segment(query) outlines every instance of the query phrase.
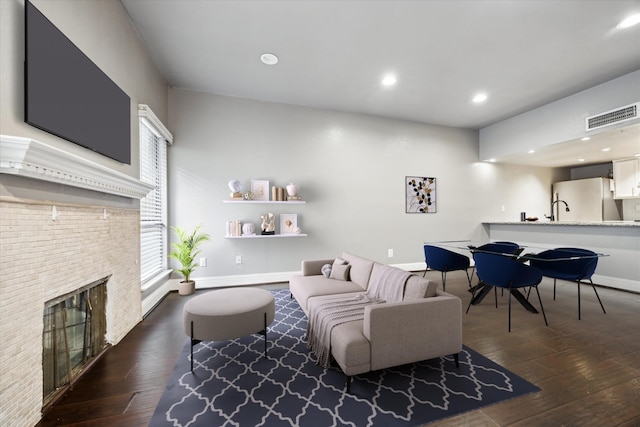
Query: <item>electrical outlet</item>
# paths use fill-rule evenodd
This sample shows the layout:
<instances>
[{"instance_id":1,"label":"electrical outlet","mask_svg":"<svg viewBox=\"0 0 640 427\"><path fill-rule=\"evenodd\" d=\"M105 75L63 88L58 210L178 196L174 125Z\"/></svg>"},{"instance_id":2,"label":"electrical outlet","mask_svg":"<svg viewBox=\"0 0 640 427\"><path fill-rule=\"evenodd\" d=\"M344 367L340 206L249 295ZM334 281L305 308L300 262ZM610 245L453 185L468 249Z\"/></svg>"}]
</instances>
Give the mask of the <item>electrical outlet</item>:
<instances>
[{"instance_id":1,"label":"electrical outlet","mask_svg":"<svg viewBox=\"0 0 640 427\"><path fill-rule=\"evenodd\" d=\"M390 258L394 256L394 254L393 249L388 249L388 257Z\"/></svg>"},{"instance_id":2,"label":"electrical outlet","mask_svg":"<svg viewBox=\"0 0 640 427\"><path fill-rule=\"evenodd\" d=\"M242 264L242 256L240 255L236 255L236 264L238 265Z\"/></svg>"},{"instance_id":3,"label":"electrical outlet","mask_svg":"<svg viewBox=\"0 0 640 427\"><path fill-rule=\"evenodd\" d=\"M205 257L201 257L199 261L199 266L202 267L206 267L207 263L207 258Z\"/></svg>"},{"instance_id":4,"label":"electrical outlet","mask_svg":"<svg viewBox=\"0 0 640 427\"><path fill-rule=\"evenodd\" d=\"M505 212L506 209L504 205L501 205L501 209L500 207L501 212Z\"/></svg>"}]
</instances>

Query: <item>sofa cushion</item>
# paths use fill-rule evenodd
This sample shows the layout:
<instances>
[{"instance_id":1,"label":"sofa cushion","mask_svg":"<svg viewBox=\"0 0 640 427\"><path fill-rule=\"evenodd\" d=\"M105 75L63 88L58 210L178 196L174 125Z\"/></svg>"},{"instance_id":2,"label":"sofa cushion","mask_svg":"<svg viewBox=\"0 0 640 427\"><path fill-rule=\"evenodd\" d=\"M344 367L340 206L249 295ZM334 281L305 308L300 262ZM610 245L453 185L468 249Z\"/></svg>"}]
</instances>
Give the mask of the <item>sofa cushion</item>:
<instances>
[{"instance_id":1,"label":"sofa cushion","mask_svg":"<svg viewBox=\"0 0 640 427\"><path fill-rule=\"evenodd\" d=\"M341 257L351 265L349 275L350 273L350 280L365 290L367 289L369 280L374 262L370 260L351 254L344 252Z\"/></svg>"},{"instance_id":2,"label":"sofa cushion","mask_svg":"<svg viewBox=\"0 0 640 427\"><path fill-rule=\"evenodd\" d=\"M331 274L332 266L331 264L324 264L322 267L321 271L323 276L327 278L329 278Z\"/></svg>"},{"instance_id":3,"label":"sofa cushion","mask_svg":"<svg viewBox=\"0 0 640 427\"><path fill-rule=\"evenodd\" d=\"M428 297L432 297L436 295L437 286L437 282L431 281L416 275L412 275L408 280L405 286L403 301L420 299Z\"/></svg>"},{"instance_id":4,"label":"sofa cushion","mask_svg":"<svg viewBox=\"0 0 640 427\"><path fill-rule=\"evenodd\" d=\"M347 261L341 258L336 258L332 264L332 266L336 266L345 265L347 264Z\"/></svg>"},{"instance_id":5,"label":"sofa cushion","mask_svg":"<svg viewBox=\"0 0 640 427\"><path fill-rule=\"evenodd\" d=\"M305 313L307 313L307 303L309 298L316 296L357 292L364 292L360 286L349 281L342 281L326 278L322 275L306 276L301 276L297 275L290 278L289 286L292 294L296 299Z\"/></svg>"},{"instance_id":6,"label":"sofa cushion","mask_svg":"<svg viewBox=\"0 0 640 427\"><path fill-rule=\"evenodd\" d=\"M334 265L331 269L329 278L338 280L345 281L349 280L350 264L345 264L347 265Z\"/></svg>"}]
</instances>

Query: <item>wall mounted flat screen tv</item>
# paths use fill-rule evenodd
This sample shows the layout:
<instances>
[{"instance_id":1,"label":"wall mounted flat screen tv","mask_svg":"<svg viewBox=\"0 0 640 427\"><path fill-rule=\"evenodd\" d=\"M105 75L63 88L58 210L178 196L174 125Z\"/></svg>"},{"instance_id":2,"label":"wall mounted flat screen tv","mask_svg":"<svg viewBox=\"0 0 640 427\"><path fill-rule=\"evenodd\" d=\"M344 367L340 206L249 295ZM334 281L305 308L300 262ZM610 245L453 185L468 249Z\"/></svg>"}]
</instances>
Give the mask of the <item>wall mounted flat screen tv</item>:
<instances>
[{"instance_id":1,"label":"wall mounted flat screen tv","mask_svg":"<svg viewBox=\"0 0 640 427\"><path fill-rule=\"evenodd\" d=\"M27 0L25 9L25 122L33 126L123 163L130 164L131 160L130 127L130 97L123 91L35 7Z\"/></svg>"}]
</instances>

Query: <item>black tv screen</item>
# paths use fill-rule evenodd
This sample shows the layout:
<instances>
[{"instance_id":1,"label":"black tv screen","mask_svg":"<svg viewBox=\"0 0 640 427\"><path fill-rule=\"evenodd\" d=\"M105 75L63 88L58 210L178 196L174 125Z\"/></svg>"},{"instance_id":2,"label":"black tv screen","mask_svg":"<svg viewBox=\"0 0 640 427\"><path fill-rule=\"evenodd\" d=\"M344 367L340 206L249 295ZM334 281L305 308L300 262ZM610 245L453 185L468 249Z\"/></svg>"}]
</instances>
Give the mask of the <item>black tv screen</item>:
<instances>
[{"instance_id":1,"label":"black tv screen","mask_svg":"<svg viewBox=\"0 0 640 427\"><path fill-rule=\"evenodd\" d=\"M130 98L78 48L35 7L27 0L25 14L25 122L33 126L126 164L131 163L130 132Z\"/></svg>"}]
</instances>

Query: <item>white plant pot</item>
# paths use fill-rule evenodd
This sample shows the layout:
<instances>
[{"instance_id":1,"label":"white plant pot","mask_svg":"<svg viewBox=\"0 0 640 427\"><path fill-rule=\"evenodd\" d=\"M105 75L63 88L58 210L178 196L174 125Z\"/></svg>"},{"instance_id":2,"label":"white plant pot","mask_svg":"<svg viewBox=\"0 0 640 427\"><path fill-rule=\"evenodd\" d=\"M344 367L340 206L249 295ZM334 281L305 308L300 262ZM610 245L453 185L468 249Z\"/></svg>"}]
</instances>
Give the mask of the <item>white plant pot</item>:
<instances>
[{"instance_id":1,"label":"white plant pot","mask_svg":"<svg viewBox=\"0 0 640 427\"><path fill-rule=\"evenodd\" d=\"M178 288L179 295L185 296L193 294L195 290L195 281L192 280L188 282L182 281L180 282Z\"/></svg>"}]
</instances>

